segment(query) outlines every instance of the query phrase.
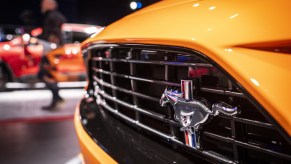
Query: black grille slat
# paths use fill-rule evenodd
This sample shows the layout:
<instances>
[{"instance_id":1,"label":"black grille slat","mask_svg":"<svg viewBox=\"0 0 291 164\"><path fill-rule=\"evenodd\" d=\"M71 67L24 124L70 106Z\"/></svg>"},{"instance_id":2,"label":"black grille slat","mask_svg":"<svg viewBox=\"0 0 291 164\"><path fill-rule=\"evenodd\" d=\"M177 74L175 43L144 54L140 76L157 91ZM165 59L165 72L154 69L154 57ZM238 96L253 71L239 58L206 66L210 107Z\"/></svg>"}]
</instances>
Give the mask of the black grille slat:
<instances>
[{"instance_id":1,"label":"black grille slat","mask_svg":"<svg viewBox=\"0 0 291 164\"><path fill-rule=\"evenodd\" d=\"M241 118L237 117L233 117L233 119L237 122L248 124L262 127L267 128L274 129L274 126L271 124L259 121L257 121L249 119ZM221 116L217 116L219 117L228 119L232 119L231 117L223 115L219 115Z\"/></svg>"},{"instance_id":2,"label":"black grille slat","mask_svg":"<svg viewBox=\"0 0 291 164\"><path fill-rule=\"evenodd\" d=\"M223 70L212 61L202 54L198 52L182 48L162 46L162 47L150 45L116 45L112 46L105 46L95 47L90 60L93 64L91 79L100 87L97 91L103 100L110 102L106 104L102 103L100 105L114 114L142 129L154 133L172 143L179 145L186 151L192 151L223 163L247 163L248 160L256 162L268 163L267 159L271 157L278 158L280 162L291 161L291 147L286 140L279 129L266 112L248 95L246 91ZM180 83L181 79L192 79L198 82L194 95L195 96L207 99L211 104L222 101L239 108L240 113L234 117L221 114L209 120L200 130L201 136L201 144L205 149L197 150L190 148L184 144L183 132L180 131L181 125L174 118L173 106L164 107L160 107L159 102L162 94L166 87L180 89ZM262 155L256 159L256 153ZM266 133L266 136L260 133ZM210 145L203 145L205 143Z\"/></svg>"}]
</instances>

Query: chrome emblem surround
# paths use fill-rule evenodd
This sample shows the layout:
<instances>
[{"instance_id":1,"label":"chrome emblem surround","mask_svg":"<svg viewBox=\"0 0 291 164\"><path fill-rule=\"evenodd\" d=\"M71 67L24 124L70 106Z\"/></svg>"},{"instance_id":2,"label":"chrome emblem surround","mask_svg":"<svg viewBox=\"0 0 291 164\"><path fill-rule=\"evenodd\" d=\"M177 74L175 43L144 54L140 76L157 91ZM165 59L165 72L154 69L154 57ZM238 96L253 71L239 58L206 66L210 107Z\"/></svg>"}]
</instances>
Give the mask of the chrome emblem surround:
<instances>
[{"instance_id":1,"label":"chrome emblem surround","mask_svg":"<svg viewBox=\"0 0 291 164\"><path fill-rule=\"evenodd\" d=\"M175 113L174 115L174 119L179 122L182 126L180 130L184 132L185 136L185 144L195 149L200 149L200 129L203 124L209 119L209 116L216 116L221 113L230 116L235 116L238 112L237 107L233 107L223 102L216 103L211 106L207 100L199 98L193 98L193 84L192 80L181 80L181 91L177 90L169 89L165 89L165 90L160 100L160 105L164 107L166 104L170 103L173 108Z\"/></svg>"}]
</instances>

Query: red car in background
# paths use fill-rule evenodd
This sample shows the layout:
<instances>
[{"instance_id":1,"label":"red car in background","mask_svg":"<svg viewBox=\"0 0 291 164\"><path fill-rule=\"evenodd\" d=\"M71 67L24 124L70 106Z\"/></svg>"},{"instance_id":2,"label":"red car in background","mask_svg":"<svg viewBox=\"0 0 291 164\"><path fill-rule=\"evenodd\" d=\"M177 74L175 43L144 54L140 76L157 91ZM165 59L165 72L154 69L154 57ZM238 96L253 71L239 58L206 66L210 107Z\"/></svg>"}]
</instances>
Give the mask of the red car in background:
<instances>
[{"instance_id":1,"label":"red car in background","mask_svg":"<svg viewBox=\"0 0 291 164\"><path fill-rule=\"evenodd\" d=\"M25 34L19 36L5 35L8 41L0 42L0 89L4 89L6 82L37 82L37 75L39 68L40 59L43 54L43 48L42 44L39 44L40 40L36 38L42 31L41 27L36 29L32 30L31 35ZM52 67L51 74L59 81L78 81L84 79L85 75L85 67L83 62L83 58L80 52L80 42L91 36L92 34L97 33L103 29L102 27L90 25L76 24L69 24L65 23L62 27L64 38L64 45L58 48L54 43L50 44L52 51L48 52L47 56Z\"/></svg>"}]
</instances>

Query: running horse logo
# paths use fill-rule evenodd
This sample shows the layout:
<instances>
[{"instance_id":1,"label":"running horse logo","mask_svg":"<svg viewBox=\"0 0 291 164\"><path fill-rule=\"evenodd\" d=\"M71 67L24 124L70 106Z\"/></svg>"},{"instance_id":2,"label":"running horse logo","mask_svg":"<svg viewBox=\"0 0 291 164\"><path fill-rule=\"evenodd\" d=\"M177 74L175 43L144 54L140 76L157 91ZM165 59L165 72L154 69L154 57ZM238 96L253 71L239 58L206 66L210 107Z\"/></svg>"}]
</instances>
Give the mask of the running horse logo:
<instances>
[{"instance_id":1,"label":"running horse logo","mask_svg":"<svg viewBox=\"0 0 291 164\"><path fill-rule=\"evenodd\" d=\"M160 100L160 106L166 106L169 102L173 107L175 113L174 117L176 121L180 122L182 126L181 131L185 131L185 144L196 149L200 149L200 135L199 130L202 125L208 120L209 116L216 116L220 113L231 116L235 116L238 112L237 107L233 107L223 102L216 103L211 106L205 99L193 98L192 93L192 80L182 80L181 84L181 88L182 92L178 91L179 90L166 89L163 94Z\"/></svg>"}]
</instances>

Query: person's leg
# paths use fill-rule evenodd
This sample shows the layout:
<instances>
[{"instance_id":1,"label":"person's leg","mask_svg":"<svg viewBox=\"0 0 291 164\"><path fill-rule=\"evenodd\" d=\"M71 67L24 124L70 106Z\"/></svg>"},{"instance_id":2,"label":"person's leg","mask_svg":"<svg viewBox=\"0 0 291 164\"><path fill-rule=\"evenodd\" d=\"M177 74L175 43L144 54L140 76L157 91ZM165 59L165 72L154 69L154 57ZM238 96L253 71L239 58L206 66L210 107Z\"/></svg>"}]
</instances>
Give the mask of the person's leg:
<instances>
[{"instance_id":1,"label":"person's leg","mask_svg":"<svg viewBox=\"0 0 291 164\"><path fill-rule=\"evenodd\" d=\"M52 78L49 72L47 71L46 66L48 62L47 58L44 56L42 59L39 69L38 78L39 76L40 81L44 82L47 88L51 91L52 95L52 101L50 105L48 106L43 107L43 109L48 109L46 110L52 109L57 106L57 104L64 101L63 98L60 97L59 92L59 88L56 81Z\"/></svg>"},{"instance_id":2,"label":"person's leg","mask_svg":"<svg viewBox=\"0 0 291 164\"><path fill-rule=\"evenodd\" d=\"M58 101L60 98L59 93L59 89L56 82L45 82L48 89L52 92L52 96L53 102Z\"/></svg>"},{"instance_id":3,"label":"person's leg","mask_svg":"<svg viewBox=\"0 0 291 164\"><path fill-rule=\"evenodd\" d=\"M59 103L64 101L63 98L60 97L59 92L59 87L58 87L56 82L50 82L44 81L46 85L46 86L52 93L52 101L50 105L42 108L45 109L51 109L55 108L58 104Z\"/></svg>"},{"instance_id":4,"label":"person's leg","mask_svg":"<svg viewBox=\"0 0 291 164\"><path fill-rule=\"evenodd\" d=\"M45 83L47 88L51 91L52 95L52 101L50 105L48 106L43 107L43 109L51 109L55 107L59 102L63 102L64 101L63 98L60 97L59 93L59 89L57 85L57 83L52 77L47 69L49 69L46 67L49 67L49 63L48 59L46 55L48 52L52 50L50 46L50 42L49 42L39 39L39 42L42 46L43 44L43 55L40 62L39 67L38 77L40 80L41 81Z\"/></svg>"}]
</instances>

